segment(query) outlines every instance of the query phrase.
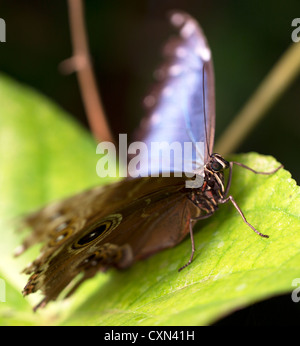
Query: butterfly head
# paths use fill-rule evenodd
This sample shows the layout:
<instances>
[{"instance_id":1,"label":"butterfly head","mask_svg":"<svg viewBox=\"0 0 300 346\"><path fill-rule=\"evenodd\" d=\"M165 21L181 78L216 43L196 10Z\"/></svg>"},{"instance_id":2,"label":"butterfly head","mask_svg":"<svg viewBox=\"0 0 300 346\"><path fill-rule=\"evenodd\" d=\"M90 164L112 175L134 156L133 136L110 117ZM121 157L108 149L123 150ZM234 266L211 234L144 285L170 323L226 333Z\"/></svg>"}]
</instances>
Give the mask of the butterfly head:
<instances>
[{"instance_id":1,"label":"butterfly head","mask_svg":"<svg viewBox=\"0 0 300 346\"><path fill-rule=\"evenodd\" d=\"M216 197L217 201L220 197L222 198L225 192L224 181L224 169L226 169L230 167L229 162L224 159L221 155L214 153L209 156L209 160L208 161L204 167L205 176L204 181L205 179L206 185L204 186L209 186L210 188L214 190Z\"/></svg>"},{"instance_id":2,"label":"butterfly head","mask_svg":"<svg viewBox=\"0 0 300 346\"><path fill-rule=\"evenodd\" d=\"M229 167L229 162L225 160L222 156L216 153L214 153L210 155L210 158L206 166L209 169L215 173L222 171L227 168Z\"/></svg>"}]
</instances>

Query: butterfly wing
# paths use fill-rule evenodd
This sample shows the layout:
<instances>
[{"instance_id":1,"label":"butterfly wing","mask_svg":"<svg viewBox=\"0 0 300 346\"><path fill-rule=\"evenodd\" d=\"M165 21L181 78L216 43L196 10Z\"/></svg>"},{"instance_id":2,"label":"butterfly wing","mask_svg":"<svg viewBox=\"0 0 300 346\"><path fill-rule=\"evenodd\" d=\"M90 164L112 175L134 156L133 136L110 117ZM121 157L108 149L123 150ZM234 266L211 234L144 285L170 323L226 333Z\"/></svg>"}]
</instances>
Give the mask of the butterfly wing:
<instances>
[{"instance_id":1,"label":"butterfly wing","mask_svg":"<svg viewBox=\"0 0 300 346\"><path fill-rule=\"evenodd\" d=\"M144 102L148 111L148 116L143 119L135 138L138 141L142 141L147 144L148 150L153 142L161 142L166 141L170 143L175 142L180 143L182 148L186 142L203 143L203 146L199 145L198 150L194 150L190 157L184 157L187 161L183 160L181 165L171 161L171 171L179 171L184 172L191 171L191 164L196 161L201 166L207 162L208 154L212 152L214 140L215 116L215 104L213 67L210 50L203 32L195 20L185 12L173 12L170 16L170 22L177 30L176 36L170 38L164 48L164 55L165 61L156 73L158 81L149 95L145 98ZM157 157L155 170L159 172L164 171ZM150 155L152 162L157 153L152 150Z\"/></svg>"},{"instance_id":2,"label":"butterfly wing","mask_svg":"<svg viewBox=\"0 0 300 346\"><path fill-rule=\"evenodd\" d=\"M127 180L108 186L95 188L54 204L48 206L26 218L24 222L34 230L18 250L18 255L34 243L40 242L44 243L40 256L24 270L31 276L24 290L24 295L41 290L45 296L42 305L55 298L81 274L82 278L69 290L70 295L86 279L93 276L100 270L105 270L110 267L125 268L137 260L144 258L165 248L171 247L180 242L189 231L190 219L199 216L201 210L188 199L184 178L156 178L152 177ZM185 142L199 142L208 143L188 157L189 164L198 159L202 164L207 161L208 151L212 151L215 122L213 72L210 51L203 33L194 19L182 12L173 12L170 17L172 25L178 29L179 35L170 39L165 47L165 62L158 72L159 82L145 101L149 114L142 123L135 139L145 142L149 149L152 142L178 142L183 148ZM184 160L180 168L173 161L170 172L187 171ZM154 160L154 170L162 172L159 160Z\"/></svg>"},{"instance_id":3,"label":"butterfly wing","mask_svg":"<svg viewBox=\"0 0 300 346\"><path fill-rule=\"evenodd\" d=\"M24 249L37 241L41 241L45 243L38 258L26 268L25 272L31 276L24 290L24 295L41 290L45 296L43 304L55 299L65 287L71 283L79 274L84 274L80 284L86 279L93 276L100 270L105 270L110 267L126 268L137 260L145 258L158 251L175 245L181 241L189 231L189 219L199 215L199 209L187 198L184 188L184 180L179 178L142 178L133 180L127 180L111 185L90 190L68 199L46 207L25 219L27 223L33 228L33 232L24 243Z\"/></svg>"}]
</instances>

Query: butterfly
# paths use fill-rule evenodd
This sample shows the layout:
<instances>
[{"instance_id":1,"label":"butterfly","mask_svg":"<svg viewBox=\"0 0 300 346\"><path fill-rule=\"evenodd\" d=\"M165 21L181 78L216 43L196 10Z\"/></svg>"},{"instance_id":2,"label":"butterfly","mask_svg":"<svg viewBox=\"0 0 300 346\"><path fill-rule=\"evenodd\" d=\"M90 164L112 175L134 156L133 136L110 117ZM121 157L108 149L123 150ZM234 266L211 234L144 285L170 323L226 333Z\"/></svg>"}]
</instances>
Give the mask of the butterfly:
<instances>
[{"instance_id":1,"label":"butterfly","mask_svg":"<svg viewBox=\"0 0 300 346\"><path fill-rule=\"evenodd\" d=\"M232 196L229 193L233 164L239 165L256 173L273 174L282 166L271 172L258 172L240 163L227 161L220 155L213 152L215 121L215 104L213 67L210 49L202 30L194 18L183 12L175 11L170 14L170 22L176 33L167 42L164 47L164 62L156 73L158 81L144 101L147 112L134 138L150 147L151 143L164 140L182 143L204 143L202 154L203 165L195 168L194 175L201 178L201 184L188 186L186 181L193 182L193 177L175 175L177 167L172 160L170 177L158 176L143 176L125 179L111 185L96 187L45 207L25 217L24 223L32 228L32 232L18 249L16 255L20 254L35 243L44 243L39 256L25 268L24 273L31 275L23 291L25 295L41 290L45 298L34 309L45 306L49 301L56 300L62 291L71 286L65 297L72 295L82 283L95 275L112 267L123 269L164 249L172 247L179 243L189 234L191 239L191 256L179 270L183 269L192 262L195 250L193 227L197 221L211 217L220 205L230 201L240 214L244 222L258 234L263 237L268 237L257 230L248 222ZM196 150L189 158L190 163L197 163L200 153ZM229 177L226 185L224 175L225 169L229 169ZM157 163L155 167L156 172L161 172L161 163ZM76 277L82 277L72 285Z\"/></svg>"}]
</instances>

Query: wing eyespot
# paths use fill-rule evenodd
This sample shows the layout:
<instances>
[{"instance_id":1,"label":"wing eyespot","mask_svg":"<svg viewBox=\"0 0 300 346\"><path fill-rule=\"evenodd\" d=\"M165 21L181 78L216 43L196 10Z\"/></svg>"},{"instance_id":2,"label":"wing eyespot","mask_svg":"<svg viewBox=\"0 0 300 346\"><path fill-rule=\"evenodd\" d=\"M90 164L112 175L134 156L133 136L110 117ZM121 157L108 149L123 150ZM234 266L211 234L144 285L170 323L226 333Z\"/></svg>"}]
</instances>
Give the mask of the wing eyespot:
<instances>
[{"instance_id":1,"label":"wing eyespot","mask_svg":"<svg viewBox=\"0 0 300 346\"><path fill-rule=\"evenodd\" d=\"M109 243L105 243L92 254L85 258L78 266L78 270L87 270L94 267L105 266L117 265L122 259L128 250L128 246L121 246L114 244Z\"/></svg>"},{"instance_id":2,"label":"wing eyespot","mask_svg":"<svg viewBox=\"0 0 300 346\"><path fill-rule=\"evenodd\" d=\"M82 246L89 244L91 242L96 239L111 228L112 224L112 222L111 221L107 221L105 222L94 229L89 233L85 235L77 241L77 245Z\"/></svg>"},{"instance_id":3,"label":"wing eyespot","mask_svg":"<svg viewBox=\"0 0 300 346\"><path fill-rule=\"evenodd\" d=\"M56 232L55 236L51 239L48 245L51 247L58 246L60 245L68 239L73 233L74 229L70 227L66 227L64 228L58 232L56 230Z\"/></svg>"},{"instance_id":4,"label":"wing eyespot","mask_svg":"<svg viewBox=\"0 0 300 346\"><path fill-rule=\"evenodd\" d=\"M97 242L103 239L114 229L119 225L122 219L122 215L120 214L112 214L98 222L97 224L92 226L93 227L88 228L84 235L82 236L77 240L73 243L72 248L75 249L81 248L91 244L97 241Z\"/></svg>"}]
</instances>

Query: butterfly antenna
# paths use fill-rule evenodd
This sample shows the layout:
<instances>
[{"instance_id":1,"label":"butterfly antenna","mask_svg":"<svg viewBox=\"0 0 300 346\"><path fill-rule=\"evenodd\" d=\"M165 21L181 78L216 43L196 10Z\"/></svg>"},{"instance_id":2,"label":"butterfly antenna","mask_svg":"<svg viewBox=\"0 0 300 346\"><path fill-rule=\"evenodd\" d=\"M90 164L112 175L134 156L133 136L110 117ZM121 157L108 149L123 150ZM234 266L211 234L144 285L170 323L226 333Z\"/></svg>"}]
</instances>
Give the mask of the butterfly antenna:
<instances>
[{"instance_id":1,"label":"butterfly antenna","mask_svg":"<svg viewBox=\"0 0 300 346\"><path fill-rule=\"evenodd\" d=\"M202 74L203 84L202 82L203 88L202 90L203 104L204 121L205 137L206 145L208 156L212 156L211 155L209 148L208 142L207 127L206 118L205 99L205 63L204 61L203 66ZM185 115L185 119L189 126L187 126L187 128L188 134L192 141L195 147L198 154L200 154L197 147L196 143L190 130L191 127L189 122L186 116ZM185 111L184 113L186 113Z\"/></svg>"},{"instance_id":2,"label":"butterfly antenna","mask_svg":"<svg viewBox=\"0 0 300 346\"><path fill-rule=\"evenodd\" d=\"M207 151L209 156L211 156L211 154L209 150L208 140L207 129L206 115L205 102L205 73L204 75L205 69L205 62L203 65L202 77L203 79L203 107L204 119L205 135Z\"/></svg>"},{"instance_id":3,"label":"butterfly antenna","mask_svg":"<svg viewBox=\"0 0 300 346\"><path fill-rule=\"evenodd\" d=\"M185 120L186 126L186 130L188 135L190 139L193 144L194 148L195 148L197 157L199 157L204 161L204 158L201 151L199 149L197 145L197 143L195 139L191 130L192 126L190 120L188 116L188 111L187 113L186 107L184 107L183 112ZM196 157L196 161L193 160L192 162L193 164L195 163L197 167L197 159Z\"/></svg>"}]
</instances>

